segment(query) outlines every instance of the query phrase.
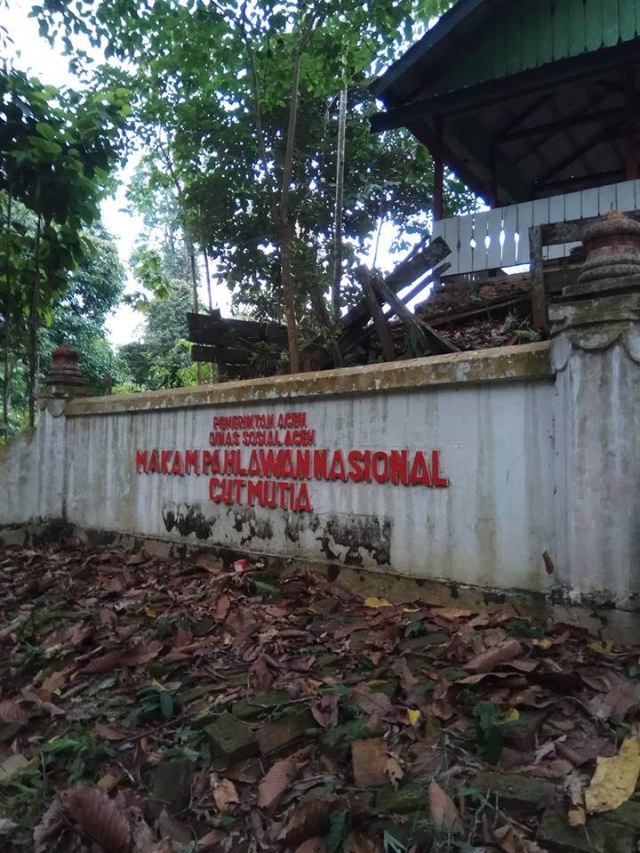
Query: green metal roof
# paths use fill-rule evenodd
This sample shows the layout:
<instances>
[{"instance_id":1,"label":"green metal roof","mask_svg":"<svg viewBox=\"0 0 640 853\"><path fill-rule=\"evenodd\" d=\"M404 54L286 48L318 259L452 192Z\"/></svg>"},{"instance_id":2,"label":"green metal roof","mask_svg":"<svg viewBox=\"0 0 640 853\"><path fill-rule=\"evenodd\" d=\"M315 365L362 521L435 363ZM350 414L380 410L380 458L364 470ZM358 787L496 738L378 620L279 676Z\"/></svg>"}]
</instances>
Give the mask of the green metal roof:
<instances>
[{"instance_id":1,"label":"green metal roof","mask_svg":"<svg viewBox=\"0 0 640 853\"><path fill-rule=\"evenodd\" d=\"M372 86L373 92L386 103L388 111L374 118L374 130L406 126L432 148L438 122L444 123L443 158L473 188L483 194L492 181L503 201L520 201L554 191L548 181L563 182L607 181L622 169L617 136L624 122L630 90L636 103L636 67L640 58L640 0L459 0L436 25Z\"/></svg>"}]
</instances>

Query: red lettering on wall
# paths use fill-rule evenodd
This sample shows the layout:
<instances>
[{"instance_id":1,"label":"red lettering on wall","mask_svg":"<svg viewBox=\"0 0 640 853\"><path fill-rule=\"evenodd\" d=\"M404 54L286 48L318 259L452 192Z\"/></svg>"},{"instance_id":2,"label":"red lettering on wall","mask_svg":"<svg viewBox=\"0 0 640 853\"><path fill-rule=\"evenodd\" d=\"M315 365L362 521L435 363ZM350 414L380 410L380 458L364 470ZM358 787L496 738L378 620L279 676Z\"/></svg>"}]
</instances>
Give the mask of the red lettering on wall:
<instances>
[{"instance_id":1,"label":"red lettering on wall","mask_svg":"<svg viewBox=\"0 0 640 853\"><path fill-rule=\"evenodd\" d=\"M417 451L415 455L410 474L409 481L411 485L420 485L431 486L432 484L430 472L423 451Z\"/></svg>"},{"instance_id":2,"label":"red lettering on wall","mask_svg":"<svg viewBox=\"0 0 640 853\"><path fill-rule=\"evenodd\" d=\"M276 415L269 413L213 417L207 449L135 449L136 474L157 474L179 476L204 474L209 477L209 498L214 503L229 505L247 505L292 512L312 512L308 483L314 481L390 484L396 486L421 486L429 488L447 488L451 483L442 471L441 453L438 449L424 450L393 449L389 450L351 448L347 450L316 447L316 434L305 411L289 411Z\"/></svg>"},{"instance_id":3,"label":"red lettering on wall","mask_svg":"<svg viewBox=\"0 0 640 853\"><path fill-rule=\"evenodd\" d=\"M449 479L440 475L440 451L436 450L432 450L432 462L433 486L442 488L449 487L450 483Z\"/></svg>"},{"instance_id":4,"label":"red lettering on wall","mask_svg":"<svg viewBox=\"0 0 640 853\"><path fill-rule=\"evenodd\" d=\"M332 480L338 480L346 481L346 471L342 452L339 450L335 450L333 456L327 479Z\"/></svg>"},{"instance_id":5,"label":"red lettering on wall","mask_svg":"<svg viewBox=\"0 0 640 853\"><path fill-rule=\"evenodd\" d=\"M177 450L174 455L173 463L171 469L171 474L176 475L182 475L184 471L183 470L182 457L181 452Z\"/></svg>"},{"instance_id":6,"label":"red lettering on wall","mask_svg":"<svg viewBox=\"0 0 640 853\"><path fill-rule=\"evenodd\" d=\"M389 458L387 452L375 452L372 457L372 467L374 480L378 483L382 484L385 483L389 480Z\"/></svg>"},{"instance_id":7,"label":"red lettering on wall","mask_svg":"<svg viewBox=\"0 0 640 853\"><path fill-rule=\"evenodd\" d=\"M159 454L157 449L153 449L151 452L147 469L148 473L157 473L159 470Z\"/></svg>"},{"instance_id":8,"label":"red lettering on wall","mask_svg":"<svg viewBox=\"0 0 640 853\"><path fill-rule=\"evenodd\" d=\"M147 473L147 451L136 450L136 473Z\"/></svg>"},{"instance_id":9,"label":"red lettering on wall","mask_svg":"<svg viewBox=\"0 0 640 853\"><path fill-rule=\"evenodd\" d=\"M187 450L185 454L185 473L187 474L192 473L199 474L199 455L197 450Z\"/></svg>"}]
</instances>

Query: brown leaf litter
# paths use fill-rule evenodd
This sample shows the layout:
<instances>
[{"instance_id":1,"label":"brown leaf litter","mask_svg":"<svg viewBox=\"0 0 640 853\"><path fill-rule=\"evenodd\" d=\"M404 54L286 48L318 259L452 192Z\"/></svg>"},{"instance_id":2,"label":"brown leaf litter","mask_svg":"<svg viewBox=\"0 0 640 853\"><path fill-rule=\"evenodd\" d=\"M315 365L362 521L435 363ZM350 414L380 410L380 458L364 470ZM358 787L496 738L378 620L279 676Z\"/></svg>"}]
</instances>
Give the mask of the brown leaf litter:
<instances>
[{"instance_id":1,"label":"brown leaf litter","mask_svg":"<svg viewBox=\"0 0 640 853\"><path fill-rule=\"evenodd\" d=\"M638 731L634 723L640 706L640 649L616 646L564 624L543 625L506 610L491 613L361 598L313 573L283 577L242 558L242 571L234 571L233 559L205 553L194 561L160 560L141 548L132 555L119 547L91 549L71 539L56 546L29 549L7 548L0 557L0 848L4 851L167 853L184 850L241 853L257 850L380 853L395 851L491 849L520 853L557 849L606 849L606 838L615 837L618 850L632 850L640 824Z\"/></svg>"}]
</instances>

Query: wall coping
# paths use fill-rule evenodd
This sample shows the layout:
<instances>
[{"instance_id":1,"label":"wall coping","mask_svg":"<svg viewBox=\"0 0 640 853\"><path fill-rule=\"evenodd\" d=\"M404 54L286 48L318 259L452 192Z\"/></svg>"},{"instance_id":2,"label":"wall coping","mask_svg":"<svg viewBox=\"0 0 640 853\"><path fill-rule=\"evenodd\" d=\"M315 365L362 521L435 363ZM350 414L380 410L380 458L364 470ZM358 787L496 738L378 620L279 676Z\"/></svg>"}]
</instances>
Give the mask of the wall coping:
<instances>
[{"instance_id":1,"label":"wall coping","mask_svg":"<svg viewBox=\"0 0 640 853\"><path fill-rule=\"evenodd\" d=\"M532 344L442 355L410 360L281 376L122 395L76 398L66 403L65 414L69 417L192 408L202 406L302 398L312 398L373 393L387 391L525 380L553 379L548 341Z\"/></svg>"}]
</instances>

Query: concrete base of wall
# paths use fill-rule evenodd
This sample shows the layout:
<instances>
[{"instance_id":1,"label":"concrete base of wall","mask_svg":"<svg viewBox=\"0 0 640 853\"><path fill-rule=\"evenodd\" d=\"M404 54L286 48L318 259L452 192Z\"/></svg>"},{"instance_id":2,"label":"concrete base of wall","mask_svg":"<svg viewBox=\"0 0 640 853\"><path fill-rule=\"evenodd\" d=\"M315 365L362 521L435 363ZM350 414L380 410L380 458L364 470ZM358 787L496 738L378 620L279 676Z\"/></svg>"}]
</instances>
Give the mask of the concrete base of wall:
<instances>
[{"instance_id":1,"label":"concrete base of wall","mask_svg":"<svg viewBox=\"0 0 640 853\"><path fill-rule=\"evenodd\" d=\"M509 611L515 616L548 624L564 623L585 628L589 633L625 645L640 644L640 605L636 611L617 607L565 602L563 589L554 587L549 595L523 590L510 590L455 583L448 581L418 579L336 564L319 563L260 554L251 554L223 548L201 547L158 538L143 537L100 530L83 530L61 521L0 527L0 548L12 546L22 547L41 546L72 537L91 547L118 546L135 552L143 548L149 555L165 559L191 560L204 553L220 557L229 568L235 560L248 556L263 563L272 574L283 576L304 572L319 572L329 580L358 595L382 597L397 603L424 602L432 606L458 608L476 612Z\"/></svg>"}]
</instances>

